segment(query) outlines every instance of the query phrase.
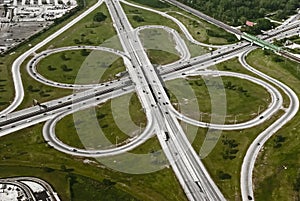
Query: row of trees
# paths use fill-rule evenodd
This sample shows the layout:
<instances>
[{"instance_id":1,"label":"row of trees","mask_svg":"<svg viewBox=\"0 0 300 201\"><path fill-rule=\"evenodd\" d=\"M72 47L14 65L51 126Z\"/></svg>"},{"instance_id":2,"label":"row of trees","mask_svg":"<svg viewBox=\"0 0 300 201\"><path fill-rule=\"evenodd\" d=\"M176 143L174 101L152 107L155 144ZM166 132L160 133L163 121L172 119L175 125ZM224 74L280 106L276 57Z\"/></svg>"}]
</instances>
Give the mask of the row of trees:
<instances>
[{"instance_id":1,"label":"row of trees","mask_svg":"<svg viewBox=\"0 0 300 201\"><path fill-rule=\"evenodd\" d=\"M222 21L234 26L237 26L245 23L246 20L255 20L264 17L269 14L273 14L277 19L283 19L290 15L292 15L300 5L300 0L275 0L271 1L267 0L178 0L181 2L190 6L211 16Z\"/></svg>"}]
</instances>

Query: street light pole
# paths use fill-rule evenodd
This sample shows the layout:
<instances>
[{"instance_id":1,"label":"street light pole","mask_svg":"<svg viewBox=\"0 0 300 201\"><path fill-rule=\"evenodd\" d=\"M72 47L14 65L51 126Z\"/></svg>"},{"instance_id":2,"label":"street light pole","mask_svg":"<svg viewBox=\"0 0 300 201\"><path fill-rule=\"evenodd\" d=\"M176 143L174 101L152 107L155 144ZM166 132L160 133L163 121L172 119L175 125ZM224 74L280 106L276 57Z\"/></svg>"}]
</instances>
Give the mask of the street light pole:
<instances>
[{"instance_id":1,"label":"street light pole","mask_svg":"<svg viewBox=\"0 0 300 201\"><path fill-rule=\"evenodd\" d=\"M120 137L116 136L116 147L118 143L118 138Z\"/></svg>"}]
</instances>

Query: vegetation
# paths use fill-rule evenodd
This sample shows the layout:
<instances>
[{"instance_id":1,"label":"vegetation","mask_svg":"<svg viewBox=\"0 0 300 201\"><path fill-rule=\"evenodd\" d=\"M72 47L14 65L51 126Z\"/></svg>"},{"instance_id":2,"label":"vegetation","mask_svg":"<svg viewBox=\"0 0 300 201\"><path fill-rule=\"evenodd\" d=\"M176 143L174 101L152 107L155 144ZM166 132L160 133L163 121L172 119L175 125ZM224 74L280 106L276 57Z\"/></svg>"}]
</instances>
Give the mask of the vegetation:
<instances>
[{"instance_id":1,"label":"vegetation","mask_svg":"<svg viewBox=\"0 0 300 201\"><path fill-rule=\"evenodd\" d=\"M293 14L300 5L298 0L277 0L273 1L265 0L235 0L237 1L226 0L218 1L212 0L206 1L208 0L179 0L179 1L203 12L213 17L231 25L236 26L243 24L248 20L254 20L265 17L267 15L273 15L279 19L284 19Z\"/></svg>"},{"instance_id":2,"label":"vegetation","mask_svg":"<svg viewBox=\"0 0 300 201\"><path fill-rule=\"evenodd\" d=\"M11 66L15 59L19 56L25 51L29 49L59 29L64 26L73 19L96 2L95 0L87 1L83 10L78 11L72 16L65 16L63 22L54 24L40 33L33 36L27 40L11 49L3 55L0 55L0 82L1 86L0 88L1 92L0 99L0 110L2 110L10 104L14 97L14 89L13 80L9 78L11 78ZM22 78L28 77L26 72L22 73ZM25 99L27 94L25 92ZM27 87L25 85L25 90ZM31 81L34 82L36 81Z\"/></svg>"},{"instance_id":3,"label":"vegetation","mask_svg":"<svg viewBox=\"0 0 300 201\"><path fill-rule=\"evenodd\" d=\"M164 8L169 8L170 6L170 5L162 1L158 0L150 0L152 1L146 0L130 0L133 2L144 5L155 8L159 9Z\"/></svg>"},{"instance_id":4,"label":"vegetation","mask_svg":"<svg viewBox=\"0 0 300 201\"><path fill-rule=\"evenodd\" d=\"M225 89L226 101L227 105L224 106L226 110L226 117L225 122L233 124L231 123L243 122L251 119L257 116L259 111L260 112L267 108L270 100L270 96L266 90L260 86L247 80L231 77L221 77L222 85L216 80L212 78L208 77L190 77L186 80L192 88L197 100L190 100L180 103L181 108L184 107L188 110L184 112L190 115L195 113L194 108L187 105L191 105L197 103L201 114L199 119L209 123L212 116L211 113L212 103L216 101L225 101L223 100L215 100L213 101L209 98L212 94L209 93L220 93L219 89L221 90ZM179 80L169 81L169 82L176 91L173 92L179 97L186 97L183 95L185 92L181 86L187 84ZM213 115L221 115L217 109ZM223 97L215 97L216 99L223 98ZM179 106L175 103L180 111ZM245 103L247 103L247 107L245 107ZM174 103L174 100L171 101Z\"/></svg>"},{"instance_id":5,"label":"vegetation","mask_svg":"<svg viewBox=\"0 0 300 201\"><path fill-rule=\"evenodd\" d=\"M111 53L102 51L92 51L84 49L80 50L66 51L53 54L45 58L38 63L37 68L38 72L46 78L57 82L75 84L75 79L77 84L81 83L84 84L91 84L94 82L103 82L112 80L117 78L116 75L121 72L125 71L126 69L123 63L123 59ZM91 73L90 75L97 73L99 76L99 80L92 80L91 76L86 79L76 80L78 73L79 73L81 68L84 68L86 74ZM95 60L98 55L102 59ZM91 57L87 56L91 53Z\"/></svg>"},{"instance_id":6,"label":"vegetation","mask_svg":"<svg viewBox=\"0 0 300 201\"><path fill-rule=\"evenodd\" d=\"M256 24L255 25L251 27L252 26L244 26L241 30L248 33L255 35L262 33L262 29L264 31L271 29L275 26L270 20L262 18L260 18L256 20Z\"/></svg>"},{"instance_id":7,"label":"vegetation","mask_svg":"<svg viewBox=\"0 0 300 201\"><path fill-rule=\"evenodd\" d=\"M132 18L133 20L139 23L140 22L144 22L145 21L144 18L139 15L134 15Z\"/></svg>"},{"instance_id":8,"label":"vegetation","mask_svg":"<svg viewBox=\"0 0 300 201\"><path fill-rule=\"evenodd\" d=\"M159 50L147 50L147 53L152 64L159 65L163 65L171 63L176 61L180 59L180 57L174 54L167 52Z\"/></svg>"},{"instance_id":9,"label":"vegetation","mask_svg":"<svg viewBox=\"0 0 300 201\"><path fill-rule=\"evenodd\" d=\"M182 10L172 6L167 8L163 8L160 10L164 11L180 20L183 24L187 26L188 29L195 39L199 40L201 42L215 44L224 44L231 43L237 41L237 38L233 35L217 27L199 19L192 15ZM133 27L148 25L162 25L170 27L176 30L181 33L179 27L172 21L155 13L141 9L132 7L122 4L123 7ZM132 18L137 18L133 16L138 16L143 18L143 21L135 20ZM139 2L133 1L136 3L145 3L146 6L148 4L139 0ZM154 5L150 7L156 8ZM175 13L177 12L183 13L184 14Z\"/></svg>"},{"instance_id":10,"label":"vegetation","mask_svg":"<svg viewBox=\"0 0 300 201\"><path fill-rule=\"evenodd\" d=\"M263 200L267 201L272 200L299 200L298 181L299 183L299 168L300 164L299 157L299 153L300 115L299 112L295 117L274 135L266 144L258 157L254 171L255 200ZM265 55L262 50L256 50L251 52L247 58L248 62L259 70L271 76L280 81L285 83L294 90L298 97L300 97L299 80L300 79L299 72L297 74L297 69L298 63L282 58L283 62L277 62L273 60L273 53L270 55Z\"/></svg>"},{"instance_id":11,"label":"vegetation","mask_svg":"<svg viewBox=\"0 0 300 201\"><path fill-rule=\"evenodd\" d=\"M162 25L167 26L176 30L179 32L180 32L180 28L172 21L158 14L142 9L129 6L123 3L121 3L122 6L131 24L134 28L141 26L148 25ZM143 18L143 21L137 21L133 19L137 17L133 17L135 16L139 16Z\"/></svg>"},{"instance_id":12,"label":"vegetation","mask_svg":"<svg viewBox=\"0 0 300 201\"><path fill-rule=\"evenodd\" d=\"M28 76L22 76L22 79L24 91L26 95L25 95L23 100L21 104L17 109L20 109L32 106L32 102L34 98L37 100L41 103L68 95L72 94L72 90L66 89L60 89L58 88L45 85L39 82L27 75ZM31 57L27 59L26 59L24 63L21 66L21 75L26 75L27 73L25 65L31 58Z\"/></svg>"},{"instance_id":13,"label":"vegetation","mask_svg":"<svg viewBox=\"0 0 300 201\"><path fill-rule=\"evenodd\" d=\"M114 182L109 179L103 179L102 182L89 178L80 176L77 176L72 174L68 177L70 177L71 193L72 197L72 201L96 200L100 200L119 201L119 200L126 201L135 201L139 200L135 198L131 195L124 191L117 188L116 186L117 182Z\"/></svg>"},{"instance_id":14,"label":"vegetation","mask_svg":"<svg viewBox=\"0 0 300 201\"><path fill-rule=\"evenodd\" d=\"M105 4L103 4L77 23L77 24L71 27L47 44L39 50L45 50L51 48L63 47L67 46L88 45L92 45L96 46L102 44L103 46L103 42L107 42L106 46L122 50L120 43L118 38L112 38L117 35L114 29L112 21L107 8ZM113 41L108 42L109 39Z\"/></svg>"},{"instance_id":15,"label":"vegetation","mask_svg":"<svg viewBox=\"0 0 300 201\"><path fill-rule=\"evenodd\" d=\"M283 112L280 112L274 116L270 119L264 123L256 127L253 127L248 129L232 131L221 131L220 136L216 130L209 130L202 128L196 128L196 127L184 124L182 126L188 135L196 132L196 135L193 141L191 141L192 145L196 151L204 158L202 160L206 168L227 200L234 200L241 201L240 188L240 171L244 156L250 144L260 132L261 132L266 128L280 116ZM205 158L201 151L205 137L207 141L208 139L209 146L213 146L214 139L217 141L216 145L210 153ZM266 193L265 189L263 192ZM256 199L259 200L264 200L262 199Z\"/></svg>"},{"instance_id":16,"label":"vegetation","mask_svg":"<svg viewBox=\"0 0 300 201\"><path fill-rule=\"evenodd\" d=\"M238 39L233 35L227 32L222 29L208 23L203 20L199 19L194 16L187 14L182 14L173 12L169 12L170 15L176 18L184 24L187 28L193 37L200 42L212 44L226 44L236 42Z\"/></svg>"},{"instance_id":17,"label":"vegetation","mask_svg":"<svg viewBox=\"0 0 300 201\"><path fill-rule=\"evenodd\" d=\"M101 12L99 12L94 15L93 20L96 22L101 22L106 20L107 16Z\"/></svg>"},{"instance_id":18,"label":"vegetation","mask_svg":"<svg viewBox=\"0 0 300 201\"><path fill-rule=\"evenodd\" d=\"M135 200L162 201L169 200L184 201L186 198L172 170L166 168L158 172L146 174L128 174L112 170L92 158L76 157L62 153L48 146L44 141L42 135L42 123L38 125L1 137L0 152L1 159L0 170L0 177L25 176L33 176L41 178L45 180L51 184L62 200L100 200L105 196L118 196L119 200L127 199L130 197ZM98 193L94 192L95 188L103 185L112 187L97 190ZM80 196L81 193L88 196L84 199ZM108 195L108 192L116 194L117 195ZM89 196L87 192L92 192ZM132 163L134 166L139 164Z\"/></svg>"},{"instance_id":19,"label":"vegetation","mask_svg":"<svg viewBox=\"0 0 300 201\"><path fill-rule=\"evenodd\" d=\"M117 119L121 119L121 114L116 114L112 112L111 106L111 101L108 101L98 107L94 108L90 108L83 111L78 112L77 111L78 115L85 116L85 118L80 120L76 119L73 119L73 114L67 116L58 122L56 129L56 134L59 139L63 142L69 145L79 148L98 148L94 147L95 132L91 122L95 117L93 112L95 111L95 114L100 127L106 137L111 143L107 144L103 143L102 148L109 145L118 143L119 145L126 141L128 137L139 133L147 123L145 115L142 110L139 100L135 94L130 98L131 94L122 96L117 98L113 101L121 101L124 99L126 105L126 98L130 97L129 112L132 120L135 124L138 130L131 130L132 133L124 133L118 126L115 121ZM114 107L124 107L124 103L121 105L114 105ZM78 131L82 132L80 136L78 136ZM87 143L82 144L82 140ZM114 108L114 111L119 109L118 108Z\"/></svg>"}]
</instances>

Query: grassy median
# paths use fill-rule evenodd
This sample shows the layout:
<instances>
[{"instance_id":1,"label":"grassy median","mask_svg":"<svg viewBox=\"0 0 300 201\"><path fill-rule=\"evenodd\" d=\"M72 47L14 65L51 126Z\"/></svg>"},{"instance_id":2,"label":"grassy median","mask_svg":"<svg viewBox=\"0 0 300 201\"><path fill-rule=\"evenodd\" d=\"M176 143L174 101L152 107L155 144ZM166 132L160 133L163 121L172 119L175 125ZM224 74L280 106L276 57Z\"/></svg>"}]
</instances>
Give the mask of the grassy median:
<instances>
[{"instance_id":1,"label":"grassy median","mask_svg":"<svg viewBox=\"0 0 300 201\"><path fill-rule=\"evenodd\" d=\"M254 192L256 200L298 200L300 195L299 190L299 182L300 178L299 169L300 163L299 159L300 149L299 145L300 117L299 112L297 115L273 136L270 139L259 156L254 171L254 181L255 187ZM297 73L297 69L300 65L300 64L278 56L272 53L270 54L260 50L255 50L248 55L247 61L257 69L275 78L291 87L298 96L300 96L299 81L300 77L300 73Z\"/></svg>"}]
</instances>

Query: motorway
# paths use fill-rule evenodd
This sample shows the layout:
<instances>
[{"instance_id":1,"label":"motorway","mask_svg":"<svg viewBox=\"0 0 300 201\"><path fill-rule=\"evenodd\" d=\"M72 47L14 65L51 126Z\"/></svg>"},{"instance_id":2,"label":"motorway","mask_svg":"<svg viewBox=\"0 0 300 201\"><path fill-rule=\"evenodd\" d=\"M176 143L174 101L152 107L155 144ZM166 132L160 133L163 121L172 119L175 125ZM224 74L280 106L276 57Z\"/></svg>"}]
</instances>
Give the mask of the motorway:
<instances>
[{"instance_id":1,"label":"motorway","mask_svg":"<svg viewBox=\"0 0 300 201\"><path fill-rule=\"evenodd\" d=\"M8 178L1 178L0 181L1 184L9 184L14 185L20 188L25 194L28 201L38 201L38 200L34 195L33 189L24 182L28 181L33 182L39 185L45 190L47 195L50 197L46 198L50 201L60 201L60 199L57 194L49 184L43 180L35 177L12 177Z\"/></svg>"},{"instance_id":2,"label":"motorway","mask_svg":"<svg viewBox=\"0 0 300 201\"><path fill-rule=\"evenodd\" d=\"M168 97L159 78L142 46L140 39L135 35L126 15L119 2L107 0L106 2L110 13L124 49L131 57L132 66L127 66L128 71L131 78L135 84L137 93L145 110L150 111L156 121L156 130L157 136L166 155L170 162L173 169L189 200L224 200L223 196L210 177L185 135L180 125L175 116L168 112L168 106L171 105Z\"/></svg>"},{"instance_id":3,"label":"motorway","mask_svg":"<svg viewBox=\"0 0 300 201\"><path fill-rule=\"evenodd\" d=\"M247 151L243 161L241 172L241 192L243 200L246 200L250 198L254 199L253 191L252 178L252 174L254 167L255 161L261 149L269 138L274 134L295 116L299 109L299 100L297 96L293 90L286 85L279 81L255 69L246 63L245 57L248 53L255 48L253 48L241 55L240 60L243 66L250 71L269 81L271 83L280 88L288 97L290 102L289 107L285 109L285 113L271 125L261 133L257 137L251 144Z\"/></svg>"},{"instance_id":4,"label":"motorway","mask_svg":"<svg viewBox=\"0 0 300 201\"><path fill-rule=\"evenodd\" d=\"M151 137L155 131L163 149L167 157L170 161L173 169L189 200L225 200L221 192L214 183L197 155L191 146L178 122L179 119L198 126L224 130L245 129L262 123L270 117L282 107L282 97L276 88L261 79L236 73L206 70L207 67L238 56L240 61L247 69L280 88L290 97L290 106L285 110L285 114L258 136L249 148L243 163L241 174L241 191L243 200L254 199L252 185L252 173L256 157L263 144L279 129L295 115L299 108L298 98L290 88L278 81L250 67L245 61L245 55L253 49L248 42L241 42L223 47L204 55L190 59L190 54L184 42L176 31L162 26L144 26L134 30L129 23L119 1L105 0L123 47L124 52L103 47L84 46L78 47L68 47L45 51L35 55L27 65L28 73L39 81L52 86L64 88L79 89L88 89L65 97L44 103L48 108L44 110L37 106L11 113L22 101L24 94L19 68L22 62L29 56L99 6L104 1L100 1L65 27L54 34L38 45L26 52L13 63L13 77L15 84L16 95L12 104L0 113L0 135L2 136L40 122L47 121L43 130L45 141L51 146L63 152L74 155L91 157L113 155L123 153L137 147ZM233 76L254 82L266 88L270 94L272 99L268 108L259 116L247 122L230 125L220 125L197 121L179 114L172 106L164 90L162 81L185 77L193 75ZM115 97L132 92L136 91L145 111L148 121L147 126L141 135L133 137L126 145L104 150L82 150L66 145L57 139L54 132L55 124L63 117L76 111L97 105ZM64 84L51 81L38 74L35 69L37 62L55 52L73 49L92 49L110 52L122 57L127 68L128 74L120 79L106 83L87 85ZM182 58L175 63L164 66L156 71L148 59L138 35L140 30L158 28L163 29L172 34ZM267 40L299 34L299 22L293 20L280 28L268 32L268 36L260 36ZM240 32L207 16L200 15L205 19L235 34L241 34ZM183 24L177 20L178 25L189 40L196 43ZM149 9L171 19L170 15L144 7L142 9ZM125 1L121 1L127 4L132 4ZM176 19L172 19L176 24Z\"/></svg>"},{"instance_id":5,"label":"motorway","mask_svg":"<svg viewBox=\"0 0 300 201\"><path fill-rule=\"evenodd\" d=\"M12 65L12 74L15 90L15 96L13 102L5 109L1 111L0 110L0 115L6 114L13 111L14 110L20 105L23 99L24 95L23 85L20 72L20 67L21 65L25 60L27 58L36 51L45 45L58 36L85 17L94 10L100 6L103 2L103 0L98 0L96 4L91 7L87 10L57 31L45 39L41 42L37 44L29 50L24 53L15 60Z\"/></svg>"}]
</instances>

